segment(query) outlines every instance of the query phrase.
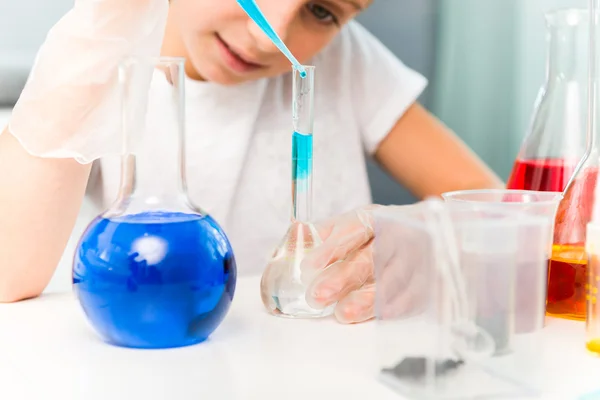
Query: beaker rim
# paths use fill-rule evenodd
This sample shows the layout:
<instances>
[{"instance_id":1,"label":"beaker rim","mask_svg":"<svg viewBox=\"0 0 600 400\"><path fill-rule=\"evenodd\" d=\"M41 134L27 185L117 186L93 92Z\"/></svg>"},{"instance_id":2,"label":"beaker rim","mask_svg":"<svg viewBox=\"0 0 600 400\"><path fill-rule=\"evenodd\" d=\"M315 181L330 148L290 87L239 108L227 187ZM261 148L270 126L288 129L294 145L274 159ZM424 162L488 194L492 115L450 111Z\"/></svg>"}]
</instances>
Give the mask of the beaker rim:
<instances>
[{"instance_id":1,"label":"beaker rim","mask_svg":"<svg viewBox=\"0 0 600 400\"><path fill-rule=\"evenodd\" d=\"M541 191L514 189L476 189L474 190L461 190L442 193L442 198L447 201L466 203L475 203L496 204L509 207L518 207L524 204L533 205L548 205L557 204L563 197L563 192L545 191ZM529 201L503 201L503 195L521 195ZM481 195L491 195L491 197L497 196L497 199L481 200Z\"/></svg>"}]
</instances>

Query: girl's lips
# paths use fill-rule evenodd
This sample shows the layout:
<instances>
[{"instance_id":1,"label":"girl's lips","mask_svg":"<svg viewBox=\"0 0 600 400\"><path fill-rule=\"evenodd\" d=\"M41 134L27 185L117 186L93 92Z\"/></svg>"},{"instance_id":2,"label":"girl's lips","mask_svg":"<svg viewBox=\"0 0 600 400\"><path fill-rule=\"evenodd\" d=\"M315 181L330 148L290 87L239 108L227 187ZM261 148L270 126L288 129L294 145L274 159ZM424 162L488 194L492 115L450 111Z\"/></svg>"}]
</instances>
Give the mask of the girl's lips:
<instances>
[{"instance_id":1,"label":"girl's lips","mask_svg":"<svg viewBox=\"0 0 600 400\"><path fill-rule=\"evenodd\" d=\"M236 72L241 73L246 73L255 71L264 67L263 65L253 62L241 55L233 49L217 34L216 37L219 50L226 65L231 69Z\"/></svg>"}]
</instances>

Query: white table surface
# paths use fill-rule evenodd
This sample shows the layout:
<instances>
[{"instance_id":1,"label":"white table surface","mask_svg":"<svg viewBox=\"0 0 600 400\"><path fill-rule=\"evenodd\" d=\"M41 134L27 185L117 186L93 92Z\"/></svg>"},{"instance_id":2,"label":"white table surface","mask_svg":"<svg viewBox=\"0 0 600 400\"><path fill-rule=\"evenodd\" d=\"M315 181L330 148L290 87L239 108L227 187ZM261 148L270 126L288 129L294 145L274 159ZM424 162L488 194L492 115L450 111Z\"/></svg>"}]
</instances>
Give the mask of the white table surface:
<instances>
[{"instance_id":1,"label":"white table surface","mask_svg":"<svg viewBox=\"0 0 600 400\"><path fill-rule=\"evenodd\" d=\"M290 320L270 316L264 310L259 297L259 278L240 278L233 304L224 322L207 342L194 346L171 350L134 350L115 347L102 343L88 325L73 295L52 293L21 303L0 305L0 399L21 400L45 399L70 400L141 399L145 400L228 399L330 399L397 400L402 398L376 380L377 362L375 347L377 322L348 326L341 325L332 320ZM547 392L543 399L576 399L579 395L600 389L600 360L589 355L583 350L583 323L552 319L545 329L545 336L549 339L551 359L547 369Z\"/></svg>"},{"instance_id":2,"label":"white table surface","mask_svg":"<svg viewBox=\"0 0 600 400\"><path fill-rule=\"evenodd\" d=\"M291 320L272 317L264 311L260 300L258 278L241 278L239 282L232 307L225 321L207 342L194 346L170 350L135 350L119 348L102 343L88 325L72 294L48 294L33 300L0 306L0 399L83 399L87 400L124 399L216 399L336 399L341 397L356 399L398 399L393 393L373 378L376 367L372 350L375 323L356 326L343 326L332 320L323 321Z\"/></svg>"},{"instance_id":3,"label":"white table surface","mask_svg":"<svg viewBox=\"0 0 600 400\"><path fill-rule=\"evenodd\" d=\"M69 293L70 263L76 239L97 211L85 202L72 238L47 292L39 298L15 304L0 304L0 400L121 400L205 400L267 400L324 399L397 400L402 398L377 381L376 322L344 327L330 319L317 321L280 319L266 314L259 297L259 278L239 278L233 305L224 322L207 342L192 347L170 350L133 350L114 347L102 343L89 326L74 297ZM584 323L550 319L543 332L547 341L545 374L547 385L543 399L569 400L597 390L600 399L600 359L591 356L584 351ZM0 109L0 127L5 125L11 110Z\"/></svg>"}]
</instances>

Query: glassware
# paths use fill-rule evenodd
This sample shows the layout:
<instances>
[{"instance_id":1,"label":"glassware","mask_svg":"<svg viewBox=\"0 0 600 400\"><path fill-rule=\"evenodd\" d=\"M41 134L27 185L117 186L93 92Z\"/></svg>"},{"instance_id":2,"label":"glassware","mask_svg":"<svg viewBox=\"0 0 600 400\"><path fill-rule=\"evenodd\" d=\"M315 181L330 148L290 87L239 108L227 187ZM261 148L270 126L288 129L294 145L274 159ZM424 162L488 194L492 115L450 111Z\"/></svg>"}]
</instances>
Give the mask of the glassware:
<instances>
[{"instance_id":1,"label":"glassware","mask_svg":"<svg viewBox=\"0 0 600 400\"><path fill-rule=\"evenodd\" d=\"M507 191L499 191L493 194L497 201L471 201L458 199L469 197L469 192L448 194L449 200L429 199L412 207L384 208L373 212L374 227L373 258L376 279L375 310L377 321L377 344L381 380L393 389L411 398L436 399L497 398L525 397L539 394L543 388L544 353L540 341L543 324L547 261L550 252L554 214L558 202L546 192L539 198L532 198L530 193L509 193L513 198L531 196L531 209L526 209L521 202L504 203ZM473 196L493 196L481 192Z\"/></svg>"},{"instance_id":2,"label":"glassware","mask_svg":"<svg viewBox=\"0 0 600 400\"><path fill-rule=\"evenodd\" d=\"M300 268L301 262L310 251L322 244L319 234L311 221L312 193L313 137L314 113L314 92L315 66L304 66L307 75L302 79L299 69L293 68L293 93L292 114L294 131L292 137L292 197L293 213L290 227L275 252L263 274L261 282L261 295L263 303L269 312L275 315L293 318L316 318L332 315L334 306L318 309L311 307L306 300L306 289L314 278Z\"/></svg>"},{"instance_id":3,"label":"glassware","mask_svg":"<svg viewBox=\"0 0 600 400\"><path fill-rule=\"evenodd\" d=\"M237 0L238 5L242 8L255 23L280 51L284 55L285 55L292 64L299 72L302 78L306 77L306 72L304 66L299 63L276 32L268 21L256 2L255 0Z\"/></svg>"},{"instance_id":4,"label":"glassware","mask_svg":"<svg viewBox=\"0 0 600 400\"><path fill-rule=\"evenodd\" d=\"M539 94L529 131L524 140L507 184L507 189L518 189L542 191L563 191L587 149L586 132L586 107L588 88L586 59L588 42L588 12L584 9L560 9L545 14L548 46L547 55L546 81Z\"/></svg>"},{"instance_id":5,"label":"glassware","mask_svg":"<svg viewBox=\"0 0 600 400\"><path fill-rule=\"evenodd\" d=\"M555 223L553 251L548 270L548 282L546 308L547 313L554 316L575 319L585 319L585 286L587 257L585 251L585 226L590 219L593 200L593 190L598 175L597 154L594 137L587 131L587 122L590 115L588 107L589 84L590 12L584 9L559 9L546 14L549 43L546 84L541 90L530 132L525 139L507 185L508 189L523 189L547 191L564 191L565 195L559 207Z\"/></svg>"},{"instance_id":6,"label":"glassware","mask_svg":"<svg viewBox=\"0 0 600 400\"><path fill-rule=\"evenodd\" d=\"M553 252L549 267L547 303L546 307L548 314L558 317L579 320L584 320L586 316L586 296L585 289L587 282L587 266L588 258L586 252L586 226L591 219L594 202L594 189L597 183L599 162L598 141L595 123L597 111L595 99L597 78L594 65L597 61L592 53L588 60L588 69L589 73L588 86L593 89L586 104L587 124L588 149L567 186L564 197L558 209L555 227ZM595 29L588 29L588 37L589 49L594 50L596 39ZM586 13L588 22L588 28L595 25L592 13Z\"/></svg>"},{"instance_id":7,"label":"glassware","mask_svg":"<svg viewBox=\"0 0 600 400\"><path fill-rule=\"evenodd\" d=\"M184 60L177 58L130 58L122 64L119 75L122 92L124 147L120 190L116 201L104 212L92 221L80 239L75 253L73 269L73 287L88 320L106 342L120 346L136 348L166 348L190 345L204 341L219 325L230 308L236 284L236 263L229 239L215 220L192 204L188 197L186 186L184 124Z\"/></svg>"},{"instance_id":8,"label":"glassware","mask_svg":"<svg viewBox=\"0 0 600 400\"><path fill-rule=\"evenodd\" d=\"M600 202L596 201L600 198L600 185L596 185L591 221L587 225L586 236L587 268L587 280L585 285L586 301L586 349L593 354L600 356L600 304L598 300L600 288ZM599 7L598 0L590 0L591 19L590 24L590 36L592 55L590 59L590 69L591 87L594 89L590 98L590 113L595 117L590 119L590 132L597 133L597 110L598 100L597 96L598 80L598 57L600 53L598 48L597 33L599 31L598 20ZM591 138L598 139L595 134Z\"/></svg>"},{"instance_id":9,"label":"glassware","mask_svg":"<svg viewBox=\"0 0 600 400\"><path fill-rule=\"evenodd\" d=\"M553 225L559 203L562 198L562 193L519 190L472 190L443 193L443 198L448 202L461 204L469 210L486 217L495 212L511 212L519 213L524 217L536 217L535 221L530 219L528 224L524 223L520 226L520 239L517 246L516 275L516 285L515 332L520 333L528 332L534 327L543 326L545 311L547 268L551 254L551 247L553 236ZM483 241L482 246L490 238L479 234L479 239ZM478 237L474 235L473 242Z\"/></svg>"}]
</instances>

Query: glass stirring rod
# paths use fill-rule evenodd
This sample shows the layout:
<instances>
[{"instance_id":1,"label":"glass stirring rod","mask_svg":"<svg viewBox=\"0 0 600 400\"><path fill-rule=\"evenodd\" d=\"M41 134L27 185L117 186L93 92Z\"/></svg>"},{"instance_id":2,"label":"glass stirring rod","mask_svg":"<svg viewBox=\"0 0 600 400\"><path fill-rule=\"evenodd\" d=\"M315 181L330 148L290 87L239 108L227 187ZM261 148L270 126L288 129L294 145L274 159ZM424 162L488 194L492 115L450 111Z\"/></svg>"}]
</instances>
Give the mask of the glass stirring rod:
<instances>
[{"instance_id":1,"label":"glass stirring rod","mask_svg":"<svg viewBox=\"0 0 600 400\"><path fill-rule=\"evenodd\" d=\"M290 61L297 70L299 71L302 78L306 77L306 72L304 68L292 54L272 27L254 0L237 0L237 2L248 15L260 28L279 49Z\"/></svg>"}]
</instances>

